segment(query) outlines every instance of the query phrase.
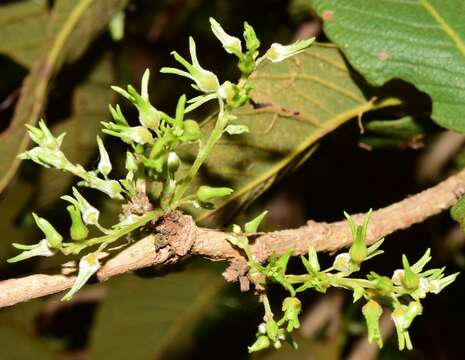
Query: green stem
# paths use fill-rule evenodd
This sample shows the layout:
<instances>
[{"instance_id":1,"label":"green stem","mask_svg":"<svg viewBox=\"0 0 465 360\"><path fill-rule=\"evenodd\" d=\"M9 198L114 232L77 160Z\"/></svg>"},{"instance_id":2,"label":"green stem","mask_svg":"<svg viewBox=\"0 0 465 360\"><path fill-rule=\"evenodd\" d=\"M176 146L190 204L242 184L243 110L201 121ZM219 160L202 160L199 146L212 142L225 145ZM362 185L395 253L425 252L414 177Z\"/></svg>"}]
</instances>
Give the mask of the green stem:
<instances>
[{"instance_id":1,"label":"green stem","mask_svg":"<svg viewBox=\"0 0 465 360\"><path fill-rule=\"evenodd\" d=\"M113 242L146 224L162 216L165 212L161 209L157 209L152 211L148 212L140 217L137 221L122 228L111 232L111 233L106 235L90 239L86 241L85 247L80 246L76 248L75 254L84 248L99 244L105 244L107 245ZM71 250L71 254L75 251Z\"/></svg>"},{"instance_id":2,"label":"green stem","mask_svg":"<svg viewBox=\"0 0 465 360\"><path fill-rule=\"evenodd\" d=\"M172 208L176 208L178 204L182 197L188 189L192 181L195 177L200 168L205 161L208 155L213 147L218 141L221 137L225 127L227 123L227 113L225 113L224 105L223 101L218 94L219 104L219 108L220 108L217 120L215 126L210 135L205 145L201 145L199 151L195 160L186 176L182 180L179 184L172 202Z\"/></svg>"}]
</instances>

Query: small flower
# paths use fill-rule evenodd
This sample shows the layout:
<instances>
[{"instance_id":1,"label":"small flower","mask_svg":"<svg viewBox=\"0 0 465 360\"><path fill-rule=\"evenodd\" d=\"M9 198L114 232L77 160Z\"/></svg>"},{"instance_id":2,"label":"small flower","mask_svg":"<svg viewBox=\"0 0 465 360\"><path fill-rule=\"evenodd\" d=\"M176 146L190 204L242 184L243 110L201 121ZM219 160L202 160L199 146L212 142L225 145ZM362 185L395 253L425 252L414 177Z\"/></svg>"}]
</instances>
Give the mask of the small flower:
<instances>
[{"instance_id":1,"label":"small flower","mask_svg":"<svg viewBox=\"0 0 465 360\"><path fill-rule=\"evenodd\" d=\"M121 95L134 104L138 110L139 114L139 120L141 124L145 127L153 129L157 129L158 128L161 116L161 113L150 104L148 93L148 85L150 74L149 69L146 69L142 78L141 87L141 95L129 84L126 91L121 88L116 86L112 86L113 90ZM116 114L118 118L122 115Z\"/></svg>"},{"instance_id":2,"label":"small flower","mask_svg":"<svg viewBox=\"0 0 465 360\"><path fill-rule=\"evenodd\" d=\"M300 323L298 317L301 311L302 306L300 300L295 297L287 297L283 302L282 306L282 310L284 313L283 319L288 322L287 329L286 327L287 332L291 332L295 329L300 328Z\"/></svg>"},{"instance_id":3,"label":"small flower","mask_svg":"<svg viewBox=\"0 0 465 360\"><path fill-rule=\"evenodd\" d=\"M256 51L260 46L260 42L256 35L254 28L246 22L244 22L244 31L243 35L245 40L247 49L252 53Z\"/></svg>"},{"instance_id":4,"label":"small flower","mask_svg":"<svg viewBox=\"0 0 465 360\"><path fill-rule=\"evenodd\" d=\"M97 225L99 217L99 212L96 208L89 204L87 200L81 195L75 187L73 187L73 194L75 198L67 195L60 198L73 204L76 208L80 210L83 219L86 224L91 225Z\"/></svg>"},{"instance_id":5,"label":"small flower","mask_svg":"<svg viewBox=\"0 0 465 360\"><path fill-rule=\"evenodd\" d=\"M350 273L358 270L359 266L353 263L349 254L350 253L341 253L336 256L334 261L333 264L334 269L344 273Z\"/></svg>"},{"instance_id":6,"label":"small flower","mask_svg":"<svg viewBox=\"0 0 465 360\"><path fill-rule=\"evenodd\" d=\"M306 48L311 45L315 38L311 38L306 40L300 40L290 45L285 46L278 43L273 43L270 48L265 54L264 57L273 62L280 62L290 57L298 54Z\"/></svg>"},{"instance_id":7,"label":"small flower","mask_svg":"<svg viewBox=\"0 0 465 360\"><path fill-rule=\"evenodd\" d=\"M374 340L380 348L383 346L383 343L379 327L379 320L381 316L383 311L381 306L377 302L373 300L369 300L362 308L362 312L366 320L368 331L368 340L371 344Z\"/></svg>"},{"instance_id":8,"label":"small flower","mask_svg":"<svg viewBox=\"0 0 465 360\"><path fill-rule=\"evenodd\" d=\"M395 325L398 339L398 346L401 351L406 347L409 351L413 348L408 331L407 317L407 313L408 307L405 305L400 305L391 313L391 317Z\"/></svg>"},{"instance_id":9,"label":"small flower","mask_svg":"<svg viewBox=\"0 0 465 360\"><path fill-rule=\"evenodd\" d=\"M121 194L122 188L119 182L115 180L107 180L101 179L95 176L92 176L84 181L78 183L78 185L82 185L96 189L106 194L113 199L122 200L123 198Z\"/></svg>"},{"instance_id":10,"label":"small flower","mask_svg":"<svg viewBox=\"0 0 465 360\"><path fill-rule=\"evenodd\" d=\"M41 119L38 123L39 127L37 128L27 124L25 125L28 130L29 137L40 146L47 148L51 150L57 150L61 145L63 139L66 133L63 133L56 138L50 131L47 127L44 121Z\"/></svg>"},{"instance_id":11,"label":"small flower","mask_svg":"<svg viewBox=\"0 0 465 360\"><path fill-rule=\"evenodd\" d=\"M231 36L225 32L221 26L214 18L210 17L210 22L212 31L214 34L222 44L224 48L228 53L233 54L239 57L243 56L242 55L242 51L241 42L237 37Z\"/></svg>"},{"instance_id":12,"label":"small flower","mask_svg":"<svg viewBox=\"0 0 465 360\"><path fill-rule=\"evenodd\" d=\"M124 142L129 144L134 143L143 145L147 143L152 143L154 140L152 135L150 131L146 127L142 126L129 127L112 123L106 122L102 122L102 124L105 128L103 132L113 136L118 137Z\"/></svg>"},{"instance_id":13,"label":"small flower","mask_svg":"<svg viewBox=\"0 0 465 360\"><path fill-rule=\"evenodd\" d=\"M70 164L69 162L61 151L56 149L54 150L44 147L35 147L30 150L25 152L18 155L18 158L22 160L31 160L36 163L47 168L52 167L61 170L67 170Z\"/></svg>"},{"instance_id":14,"label":"small flower","mask_svg":"<svg viewBox=\"0 0 465 360\"><path fill-rule=\"evenodd\" d=\"M16 256L7 260L8 263L13 263L37 256L41 256L48 257L52 256L56 253L50 249L48 239L42 239L39 243L32 245L26 245L15 243L12 244L16 249L23 250L23 252Z\"/></svg>"},{"instance_id":15,"label":"small flower","mask_svg":"<svg viewBox=\"0 0 465 360\"><path fill-rule=\"evenodd\" d=\"M97 142L99 150L100 156L100 158L98 166L98 170L102 175L106 176L110 173L112 169L112 165L110 161L109 156L100 137L97 134Z\"/></svg>"},{"instance_id":16,"label":"small flower","mask_svg":"<svg viewBox=\"0 0 465 360\"><path fill-rule=\"evenodd\" d=\"M71 289L69 290L61 300L64 301L69 301L75 293L81 289L89 279L93 275L101 268L98 258L98 253L91 253L81 258L79 264L79 270L77 278Z\"/></svg>"},{"instance_id":17,"label":"small flower","mask_svg":"<svg viewBox=\"0 0 465 360\"><path fill-rule=\"evenodd\" d=\"M208 93L217 92L220 86L217 76L213 73L202 68L199 63L197 58L196 51L196 46L194 41L191 36L189 39L189 45L192 64L191 64L181 56L177 52L173 51L172 54L179 63L180 63L186 68L187 72L174 68L165 67L160 70L160 72L165 73L169 73L189 78L195 82L198 89L203 92Z\"/></svg>"}]
</instances>

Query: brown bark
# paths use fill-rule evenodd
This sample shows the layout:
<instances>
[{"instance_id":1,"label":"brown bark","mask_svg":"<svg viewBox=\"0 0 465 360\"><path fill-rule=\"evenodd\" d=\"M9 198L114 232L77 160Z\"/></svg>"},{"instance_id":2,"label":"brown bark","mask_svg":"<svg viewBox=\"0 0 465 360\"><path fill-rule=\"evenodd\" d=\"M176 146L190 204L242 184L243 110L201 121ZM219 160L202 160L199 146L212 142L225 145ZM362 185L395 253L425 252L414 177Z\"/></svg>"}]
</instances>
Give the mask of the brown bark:
<instances>
[{"instance_id":1,"label":"brown bark","mask_svg":"<svg viewBox=\"0 0 465 360\"><path fill-rule=\"evenodd\" d=\"M116 275L153 265L174 263L182 257L192 255L202 256L215 261L228 261L231 265L223 274L228 281L236 280L247 271L247 265L242 255L225 240L227 233L215 230L198 227L190 216L174 213L164 218L157 228L157 234L151 234L107 260L97 274L98 281L104 281ZM457 174L431 188L386 207L373 212L368 228L366 242L370 244L381 238L399 230L407 228L447 209L455 203L458 197L465 193L465 169ZM306 225L295 229L271 232L260 235L255 239L252 249L258 261L264 261L274 252L281 254L290 249L294 249L294 256L307 253L309 245L313 245L317 250L333 252L351 244L350 230L346 221L328 223L308 221ZM20 302L62 291L70 287L75 278L58 274L36 274L20 278L0 281L0 307L10 306ZM354 220L360 223L363 218L363 214L354 215Z\"/></svg>"}]
</instances>

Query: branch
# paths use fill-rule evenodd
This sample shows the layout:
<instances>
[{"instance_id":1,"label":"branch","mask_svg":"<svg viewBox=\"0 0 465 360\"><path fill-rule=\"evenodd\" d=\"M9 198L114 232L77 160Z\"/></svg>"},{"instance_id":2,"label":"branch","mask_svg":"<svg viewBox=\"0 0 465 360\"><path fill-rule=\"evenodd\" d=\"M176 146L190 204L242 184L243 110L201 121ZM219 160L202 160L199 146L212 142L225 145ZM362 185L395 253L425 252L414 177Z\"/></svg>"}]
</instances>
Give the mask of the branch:
<instances>
[{"instance_id":1,"label":"branch","mask_svg":"<svg viewBox=\"0 0 465 360\"><path fill-rule=\"evenodd\" d=\"M189 216L175 212L167 215L157 226L155 233L144 238L117 254L106 262L97 274L98 281L104 281L116 275L159 264L171 264L188 255L195 255L205 257L215 261L229 261L230 265L223 275L229 281L241 279L247 270L247 264L243 256L225 240L227 233L215 230L197 227L193 219ZM398 230L405 229L447 209L455 203L458 197L465 193L465 170L462 171L435 186L399 202L373 212L368 228L366 240L369 244ZM258 235L252 247L253 252L258 261L264 262L273 252L281 254L290 249L294 249L294 256L307 253L309 245L313 245L317 250L333 252L351 244L350 230L346 221L341 221L330 223L308 221L306 225L295 229L272 232ZM0 307L8 306L65 290L72 286L75 277L55 273L30 275L22 278L0 281ZM363 214L354 215L354 220L360 223L363 218Z\"/></svg>"}]
</instances>

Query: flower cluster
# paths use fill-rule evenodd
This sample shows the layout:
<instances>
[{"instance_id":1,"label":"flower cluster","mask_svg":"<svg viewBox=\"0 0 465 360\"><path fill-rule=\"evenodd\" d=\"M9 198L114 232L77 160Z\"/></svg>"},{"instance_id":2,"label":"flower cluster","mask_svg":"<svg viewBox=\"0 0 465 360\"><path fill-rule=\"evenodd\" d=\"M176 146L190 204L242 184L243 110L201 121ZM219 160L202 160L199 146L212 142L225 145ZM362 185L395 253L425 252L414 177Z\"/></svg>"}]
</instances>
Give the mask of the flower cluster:
<instances>
[{"instance_id":1,"label":"flower cluster","mask_svg":"<svg viewBox=\"0 0 465 360\"><path fill-rule=\"evenodd\" d=\"M297 275L287 274L287 265L293 253L292 249L280 256L274 254L266 265L258 263L253 255L248 236L255 233L266 212L244 226L244 233L238 225L233 226L233 234L227 238L230 243L243 251L247 258L249 267L248 276L264 306L265 312L262 323L258 326L257 339L249 348L249 352L255 352L269 347L280 348L284 339L292 345L296 346L290 335L300 325L298 316L301 311L301 302L295 295L308 289L313 289L324 294L331 287L338 287L352 291L354 303L363 298L366 302L361 309L367 324L369 342L376 342L379 347L383 346L379 325L379 321L385 307L392 310L391 316L397 331L399 349L413 349L408 330L414 318L422 313L421 301L429 293L437 294L454 281L459 273L444 276L444 268L423 270L431 258L429 248L417 262L411 265L405 255L402 258L403 269L395 270L391 277L383 276L371 271L365 279L350 277L360 269L361 263L383 253L380 248L383 238L367 248L365 240L371 209L361 224L357 225L352 217L345 213L352 235L352 244L348 252L337 255L332 266L325 270L321 270L316 250L313 246L309 247L307 256L301 256L302 263L308 273ZM278 283L290 294L282 303L282 317L277 321L267 298L267 286L271 283Z\"/></svg>"},{"instance_id":2,"label":"flower cluster","mask_svg":"<svg viewBox=\"0 0 465 360\"><path fill-rule=\"evenodd\" d=\"M96 169L88 171L81 165L71 163L60 149L65 133L55 137L42 119L36 127L27 125L30 138L38 145L18 157L31 160L40 165L71 173L80 178L79 186L98 190L122 204L122 210L115 224L107 228L99 223L99 211L73 186L71 195L61 196L69 204L66 208L70 217L69 235L62 235L45 219L33 214L35 222L44 234L44 239L33 245L13 244L21 253L8 261L15 262L38 256L52 256L58 252L65 254L79 254L84 250L94 248L81 257L78 267L78 274L75 284L62 300L69 300L101 267L100 261L111 243L123 238L130 239L133 232L137 232L147 224L186 203L198 207L211 208L213 199L230 195L234 190L223 187L214 187L204 184L192 190L192 182L214 146L225 132L233 136L249 131L245 125L231 123L237 118L232 114L233 110L244 105L249 99L254 86L249 77L259 63L267 59L274 62L280 61L301 51L311 43L313 39L287 46L274 44L262 57L258 59L259 40L250 24L244 23L245 52L239 39L227 34L215 19L210 19L212 31L220 41L227 53L237 56L242 75L236 84L229 81L220 82L216 74L203 68L199 63L195 40L189 37L190 62L176 52L172 53L176 61L182 65L183 69L167 67L161 68L161 72L187 77L201 94L189 100L184 94L179 97L174 114L170 115L154 107L149 100L149 87L150 73L147 68L142 78L140 92L130 85L125 89L115 86L111 88L132 104L138 112L138 118L127 120L120 106L108 106L112 120L102 122L103 133L117 138L128 145L125 164L126 174L123 179L109 179L113 167L108 153L101 138L97 136L96 140L99 152L99 161ZM191 111L211 100L216 100L219 109L214 128L208 135L204 135L197 121L186 117ZM194 162L181 173L180 169L182 161L178 154L178 147L189 143L198 150ZM100 236L93 236L97 230Z\"/></svg>"}]
</instances>

